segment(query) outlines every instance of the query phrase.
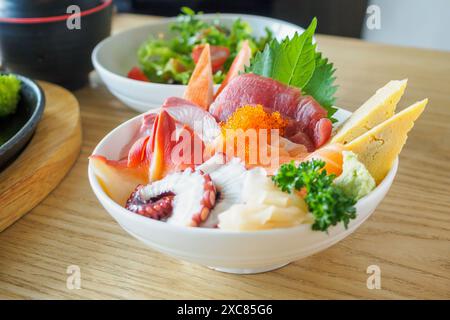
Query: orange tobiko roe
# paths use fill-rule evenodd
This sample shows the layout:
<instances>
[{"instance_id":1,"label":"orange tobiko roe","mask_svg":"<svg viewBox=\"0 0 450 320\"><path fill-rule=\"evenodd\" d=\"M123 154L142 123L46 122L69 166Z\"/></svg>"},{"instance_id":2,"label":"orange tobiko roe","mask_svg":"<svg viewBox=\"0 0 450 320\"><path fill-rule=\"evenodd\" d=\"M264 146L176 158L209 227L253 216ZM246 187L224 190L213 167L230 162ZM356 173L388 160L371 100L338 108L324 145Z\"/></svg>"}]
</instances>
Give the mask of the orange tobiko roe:
<instances>
[{"instance_id":1,"label":"orange tobiko roe","mask_svg":"<svg viewBox=\"0 0 450 320\"><path fill-rule=\"evenodd\" d=\"M282 118L281 114L278 112L274 112L270 113L265 111L262 105L246 105L239 108L229 117L227 121L221 124L222 132L222 138L225 143L232 147L234 153L236 153L238 148L238 137L242 134L247 135L245 142L245 161L248 163L250 151L254 152L257 159L259 156L259 148L262 144L271 145L271 136L274 132L271 130L278 130L278 135L281 136L284 134L284 130L288 123L288 121ZM255 137L257 141L247 141L251 137ZM254 135L248 134L252 130L254 130ZM266 132L259 133L262 130L266 130ZM229 148L225 153L230 152Z\"/></svg>"},{"instance_id":2,"label":"orange tobiko roe","mask_svg":"<svg viewBox=\"0 0 450 320\"><path fill-rule=\"evenodd\" d=\"M286 150L283 142L280 140L278 145L270 145L271 130L278 129L281 137L288 123L287 119L283 119L279 112L275 112L269 113L265 111L262 105L247 105L237 109L228 119L227 121L221 124L222 131L222 135L219 143L215 145L215 151L220 151L230 156L236 156L242 158L246 163L248 167L256 166L262 166L269 169L269 172L275 172L279 165L293 160L297 162L306 161L314 159L322 160L326 163L324 168L328 174L334 174L338 176L342 173L343 159L342 152L346 148L341 144L327 144L309 154L307 153L306 149L296 148L294 152ZM259 150L264 143L269 145L268 152L269 157L278 157L278 165L274 169L268 165L264 164L259 157L260 155ZM245 141L245 150L239 150L238 139L239 135L242 134L251 129L256 130L256 144L250 142L247 138L253 135L248 135ZM260 141L258 132L262 129L267 129L267 139ZM251 163L250 151L256 154L256 163ZM245 151L245 158L241 155L240 151Z\"/></svg>"},{"instance_id":3,"label":"orange tobiko roe","mask_svg":"<svg viewBox=\"0 0 450 320\"><path fill-rule=\"evenodd\" d=\"M276 129L280 130L280 135L282 135L285 128L287 124L287 120L283 119L279 112L275 112L269 113L265 111L262 105L250 106L252 105L247 105L239 108L230 116L226 122L222 124L222 129L226 130L227 129L240 129L244 130L253 129L258 130L262 129L271 130Z\"/></svg>"}]
</instances>

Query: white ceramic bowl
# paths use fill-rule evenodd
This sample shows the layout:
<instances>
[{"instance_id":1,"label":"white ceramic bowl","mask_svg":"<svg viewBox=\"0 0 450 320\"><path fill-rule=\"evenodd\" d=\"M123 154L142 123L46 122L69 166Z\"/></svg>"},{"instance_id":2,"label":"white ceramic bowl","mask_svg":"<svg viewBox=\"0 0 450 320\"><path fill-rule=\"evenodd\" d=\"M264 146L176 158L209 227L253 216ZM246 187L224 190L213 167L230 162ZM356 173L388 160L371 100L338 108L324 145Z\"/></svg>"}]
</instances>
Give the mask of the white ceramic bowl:
<instances>
[{"instance_id":1,"label":"white ceramic bowl","mask_svg":"<svg viewBox=\"0 0 450 320\"><path fill-rule=\"evenodd\" d=\"M176 18L165 18L150 24L128 30L105 39L96 46L92 54L92 59L94 67L112 94L130 107L138 111L143 112L160 107L169 96L182 96L187 86L179 85L149 83L130 79L125 76L131 68L138 65L137 58L137 51L140 45L152 35L153 37L170 38L169 25L174 22ZM250 24L254 35L258 37L265 35L265 27L270 28L278 40L292 35L296 32L302 33L304 29L293 24L271 18L249 15L225 14L205 14L199 17L207 22L217 19L226 26L230 26L239 17Z\"/></svg>"},{"instance_id":2,"label":"white ceramic bowl","mask_svg":"<svg viewBox=\"0 0 450 320\"><path fill-rule=\"evenodd\" d=\"M141 216L127 210L109 198L100 185L91 167L88 170L89 179L92 189L103 206L112 217L130 234L156 250L179 259L211 267L219 271L242 274L263 272L275 269L294 261L321 251L333 245L353 232L370 216L389 190L397 171L398 163L398 158L386 177L370 194L358 201L356 205L357 213L357 218L351 221L347 230L341 225L330 228L328 233L312 231L310 225L302 225L291 228L249 232L233 232L216 229L198 228L176 226ZM140 124L141 115L124 123L109 133L95 148L94 154L103 155L110 159L118 159L122 148L134 135ZM342 119L348 117L349 113L342 109L336 116Z\"/></svg>"}]
</instances>

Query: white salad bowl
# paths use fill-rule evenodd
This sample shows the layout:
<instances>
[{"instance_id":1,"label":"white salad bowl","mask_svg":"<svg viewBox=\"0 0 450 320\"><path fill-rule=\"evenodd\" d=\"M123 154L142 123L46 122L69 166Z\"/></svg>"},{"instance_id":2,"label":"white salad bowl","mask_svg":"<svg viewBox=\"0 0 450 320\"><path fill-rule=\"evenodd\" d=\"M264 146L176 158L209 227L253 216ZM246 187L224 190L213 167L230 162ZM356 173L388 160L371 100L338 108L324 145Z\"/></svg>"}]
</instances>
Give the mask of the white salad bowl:
<instances>
[{"instance_id":1,"label":"white salad bowl","mask_svg":"<svg viewBox=\"0 0 450 320\"><path fill-rule=\"evenodd\" d=\"M383 181L369 194L356 203L357 217L351 221L347 230L342 224L329 228L328 233L312 230L310 224L305 224L290 228L266 230L262 231L238 232L226 231L218 229L185 227L169 224L142 216L129 211L115 202L105 193L91 167L88 168L89 181L94 192L100 202L110 215L131 235L158 251L182 260L210 267L219 271L242 274L263 272L275 269L328 248L353 232L371 215L387 193L397 172L398 164L398 158L394 163L392 168ZM120 125L110 133L95 147L94 154L102 155L110 159L118 159L123 157L121 150L134 136L140 125L142 114ZM342 122L350 113L342 109L335 115Z\"/></svg>"},{"instance_id":2,"label":"white salad bowl","mask_svg":"<svg viewBox=\"0 0 450 320\"><path fill-rule=\"evenodd\" d=\"M186 85L150 83L127 78L128 71L134 66L138 66L137 51L141 44L151 36L155 38L170 38L169 25L174 22L176 18L165 18L158 21L111 36L99 43L95 48L92 54L92 62L97 72L112 94L128 106L140 112L145 112L151 109L159 108L168 97L175 96L183 96ZM264 36L266 27L272 30L275 38L280 39L291 36L296 32L301 33L305 30L293 24L275 19L251 15L223 14L203 14L200 19L211 22L215 20L226 26L230 26L238 17L249 23L253 31L253 35L257 37Z\"/></svg>"}]
</instances>

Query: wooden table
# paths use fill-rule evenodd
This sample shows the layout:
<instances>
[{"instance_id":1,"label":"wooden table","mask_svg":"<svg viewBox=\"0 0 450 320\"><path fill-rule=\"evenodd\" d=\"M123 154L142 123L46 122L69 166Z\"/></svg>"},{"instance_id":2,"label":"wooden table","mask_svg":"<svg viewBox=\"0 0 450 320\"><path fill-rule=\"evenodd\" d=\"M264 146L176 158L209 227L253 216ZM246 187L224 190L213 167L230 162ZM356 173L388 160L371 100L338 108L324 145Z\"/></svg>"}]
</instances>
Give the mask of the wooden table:
<instances>
[{"instance_id":1,"label":"wooden table","mask_svg":"<svg viewBox=\"0 0 450 320\"><path fill-rule=\"evenodd\" d=\"M95 298L117 299L122 298L260 298L264 299L279 298L297 299L304 298L446 298L450 297L450 53L373 44L357 40L325 36L317 36L321 50L335 63L339 86L338 105L354 110L378 88L391 79L409 78L409 87L399 107L404 107L424 97L430 97L430 104L410 135L408 142L401 155L399 172L390 192L373 216L353 234L328 250L269 273L244 276L224 274L196 265L175 260L150 249L125 233L97 202L87 180L87 158L100 139L113 128L136 114L112 96L94 75L90 86L75 92L81 106L84 140L80 157L64 181L38 206L22 219L0 234L0 298ZM114 19L114 31L148 22L155 18L121 14ZM381 270L381 290L368 290L366 268L371 265L378 265ZM81 273L81 290L66 288L67 268L72 265L79 266Z\"/></svg>"}]
</instances>

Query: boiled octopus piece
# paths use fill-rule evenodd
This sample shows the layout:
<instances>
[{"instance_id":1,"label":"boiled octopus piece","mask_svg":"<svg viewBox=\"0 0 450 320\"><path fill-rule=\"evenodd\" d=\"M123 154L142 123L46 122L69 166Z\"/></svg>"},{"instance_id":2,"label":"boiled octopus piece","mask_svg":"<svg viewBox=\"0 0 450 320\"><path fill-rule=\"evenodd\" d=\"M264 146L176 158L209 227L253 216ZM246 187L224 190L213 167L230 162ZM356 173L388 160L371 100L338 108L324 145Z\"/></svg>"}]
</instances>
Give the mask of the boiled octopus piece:
<instances>
[{"instance_id":1,"label":"boiled octopus piece","mask_svg":"<svg viewBox=\"0 0 450 320\"><path fill-rule=\"evenodd\" d=\"M127 203L126 208L131 211L153 219L162 220L170 224L197 227L207 219L216 201L216 189L209 174L205 174L198 170L194 171L189 168L181 172L176 172L168 175L162 179L145 186L140 186L131 195Z\"/></svg>"}]
</instances>

